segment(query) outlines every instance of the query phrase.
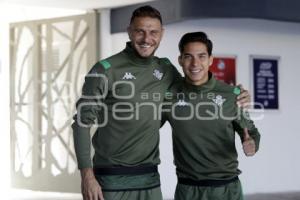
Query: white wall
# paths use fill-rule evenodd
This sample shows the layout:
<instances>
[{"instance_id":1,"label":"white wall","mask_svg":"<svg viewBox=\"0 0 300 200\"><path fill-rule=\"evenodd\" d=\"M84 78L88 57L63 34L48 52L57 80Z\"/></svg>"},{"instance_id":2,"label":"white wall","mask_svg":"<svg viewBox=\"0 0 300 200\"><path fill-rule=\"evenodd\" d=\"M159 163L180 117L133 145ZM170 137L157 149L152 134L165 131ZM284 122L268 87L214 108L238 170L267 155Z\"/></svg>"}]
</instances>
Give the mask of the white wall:
<instances>
[{"instance_id":1,"label":"white wall","mask_svg":"<svg viewBox=\"0 0 300 200\"><path fill-rule=\"evenodd\" d=\"M300 83L299 77L300 73L300 28L299 23L291 23L249 19L201 19L197 20L190 20L165 26L165 34L157 55L163 57L167 56L174 64L178 65L177 62L178 50L177 43L184 32L199 31L205 31L214 43L214 48L213 53L218 54L237 55L237 82L243 84L245 88L251 89L251 78L249 60L249 54L275 56L280 56L279 73L279 101L280 107L279 111L266 111L264 120L255 122L262 134L260 150L256 156L252 158L246 158L242 153L240 144L236 144L239 151L240 169L244 172L240 177L242 181L245 193L267 192L290 191L296 190L300 192L300 172L299 174L300 162L299 156L300 148L300 132L298 128L300 107L299 103L300 95L300 91L298 87ZM160 167L163 193L165 198L172 198L175 187L176 181L174 168L172 162L171 136L169 124L161 129L161 157L162 163ZM128 39L126 32L112 35L112 44L113 52L115 53L124 48L125 43Z\"/></svg>"}]
</instances>

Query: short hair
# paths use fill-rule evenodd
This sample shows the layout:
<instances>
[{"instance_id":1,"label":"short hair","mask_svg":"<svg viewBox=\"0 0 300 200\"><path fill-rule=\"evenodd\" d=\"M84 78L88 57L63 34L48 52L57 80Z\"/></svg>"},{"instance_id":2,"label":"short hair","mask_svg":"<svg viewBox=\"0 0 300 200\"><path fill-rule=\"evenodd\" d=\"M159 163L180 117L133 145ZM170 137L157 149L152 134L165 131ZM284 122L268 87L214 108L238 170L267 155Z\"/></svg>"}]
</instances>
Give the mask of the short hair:
<instances>
[{"instance_id":1,"label":"short hair","mask_svg":"<svg viewBox=\"0 0 300 200\"><path fill-rule=\"evenodd\" d=\"M133 11L130 21L130 24L132 24L132 22L133 22L135 18L140 17L149 17L158 19L162 25L162 18L160 12L156 9L148 5L145 6L143 6L138 8Z\"/></svg>"},{"instance_id":2,"label":"short hair","mask_svg":"<svg viewBox=\"0 0 300 200\"><path fill-rule=\"evenodd\" d=\"M199 42L203 43L207 47L208 55L211 56L212 52L213 46L212 42L204 32L192 32L184 34L180 40L179 45L178 45L180 53L182 53L186 44L193 42Z\"/></svg>"}]
</instances>

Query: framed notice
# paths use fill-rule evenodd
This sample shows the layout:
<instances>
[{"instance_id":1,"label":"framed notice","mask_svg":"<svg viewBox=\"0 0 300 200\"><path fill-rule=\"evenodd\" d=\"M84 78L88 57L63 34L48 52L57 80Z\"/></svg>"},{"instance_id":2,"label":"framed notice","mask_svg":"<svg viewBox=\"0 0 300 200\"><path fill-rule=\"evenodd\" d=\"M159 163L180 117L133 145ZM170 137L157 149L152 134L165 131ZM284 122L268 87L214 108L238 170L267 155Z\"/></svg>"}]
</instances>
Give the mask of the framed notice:
<instances>
[{"instance_id":1,"label":"framed notice","mask_svg":"<svg viewBox=\"0 0 300 200\"><path fill-rule=\"evenodd\" d=\"M261 56L250 56L251 63L252 67L253 80L254 102L255 102L254 107L256 109L262 109L260 108L269 109L279 109L278 78L278 69L279 57Z\"/></svg>"},{"instance_id":2,"label":"framed notice","mask_svg":"<svg viewBox=\"0 0 300 200\"><path fill-rule=\"evenodd\" d=\"M236 57L234 56L229 57L225 56L214 56L213 64L210 67L210 71L212 72L216 79L221 80L229 84L235 85L236 83Z\"/></svg>"}]
</instances>

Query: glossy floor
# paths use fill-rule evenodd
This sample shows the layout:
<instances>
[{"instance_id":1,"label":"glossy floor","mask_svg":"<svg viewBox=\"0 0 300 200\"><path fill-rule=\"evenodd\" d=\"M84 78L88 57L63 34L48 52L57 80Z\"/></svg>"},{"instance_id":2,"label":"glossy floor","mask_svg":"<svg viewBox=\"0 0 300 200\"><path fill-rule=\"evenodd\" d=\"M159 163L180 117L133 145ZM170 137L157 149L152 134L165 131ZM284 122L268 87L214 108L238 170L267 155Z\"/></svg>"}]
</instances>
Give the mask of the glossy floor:
<instances>
[{"instance_id":1,"label":"glossy floor","mask_svg":"<svg viewBox=\"0 0 300 200\"><path fill-rule=\"evenodd\" d=\"M59 193L41 192L36 192L25 190L11 190L8 195L9 197L5 199L10 200L82 200L82 198L80 194ZM283 193L263 194L258 194L246 195L246 196L245 200L300 200L300 191L298 192Z\"/></svg>"}]
</instances>

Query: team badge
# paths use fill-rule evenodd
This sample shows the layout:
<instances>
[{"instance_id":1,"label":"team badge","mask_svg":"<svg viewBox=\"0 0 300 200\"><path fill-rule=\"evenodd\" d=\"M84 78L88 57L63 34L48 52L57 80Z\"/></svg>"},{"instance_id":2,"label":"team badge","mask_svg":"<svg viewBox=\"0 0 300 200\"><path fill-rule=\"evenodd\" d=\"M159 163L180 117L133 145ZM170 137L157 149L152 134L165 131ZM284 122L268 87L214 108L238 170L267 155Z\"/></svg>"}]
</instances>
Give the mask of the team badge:
<instances>
[{"instance_id":1,"label":"team badge","mask_svg":"<svg viewBox=\"0 0 300 200\"><path fill-rule=\"evenodd\" d=\"M219 106L220 106L224 105L222 104L227 100L225 99L220 95L217 95L214 99L212 99L214 102L215 103Z\"/></svg>"},{"instance_id":2,"label":"team badge","mask_svg":"<svg viewBox=\"0 0 300 200\"><path fill-rule=\"evenodd\" d=\"M156 68L153 72L153 76L157 78L159 80L161 80L163 76L163 73L161 72L157 69Z\"/></svg>"}]
</instances>

